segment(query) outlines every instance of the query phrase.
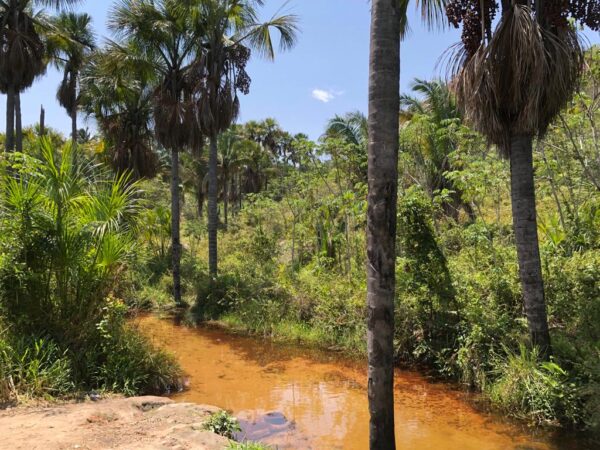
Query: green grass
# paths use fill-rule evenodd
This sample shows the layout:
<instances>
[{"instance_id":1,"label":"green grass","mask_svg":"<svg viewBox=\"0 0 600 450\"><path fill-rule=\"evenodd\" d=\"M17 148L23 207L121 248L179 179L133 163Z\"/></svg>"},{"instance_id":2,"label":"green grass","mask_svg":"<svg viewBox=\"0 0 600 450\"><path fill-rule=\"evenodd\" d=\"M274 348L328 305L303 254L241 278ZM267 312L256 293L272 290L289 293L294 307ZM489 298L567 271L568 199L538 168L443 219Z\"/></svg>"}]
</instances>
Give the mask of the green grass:
<instances>
[{"instance_id":1,"label":"green grass","mask_svg":"<svg viewBox=\"0 0 600 450\"><path fill-rule=\"evenodd\" d=\"M356 357L361 358L366 356L365 336L353 334L339 335L332 334L308 323L288 320L283 320L279 322L268 322L258 328L234 311L225 314L213 323L235 333L266 337L275 342L290 344L299 344L305 347L325 350L344 351Z\"/></svg>"},{"instance_id":2,"label":"green grass","mask_svg":"<svg viewBox=\"0 0 600 450\"><path fill-rule=\"evenodd\" d=\"M277 342L281 342L300 343L307 346L321 347L330 340L322 331L313 327L306 323L298 322L294 322L287 320L279 322L270 323L263 327L257 327L250 325L241 317L235 312L230 312L221 317L218 321L218 323L233 331L266 336Z\"/></svg>"}]
</instances>

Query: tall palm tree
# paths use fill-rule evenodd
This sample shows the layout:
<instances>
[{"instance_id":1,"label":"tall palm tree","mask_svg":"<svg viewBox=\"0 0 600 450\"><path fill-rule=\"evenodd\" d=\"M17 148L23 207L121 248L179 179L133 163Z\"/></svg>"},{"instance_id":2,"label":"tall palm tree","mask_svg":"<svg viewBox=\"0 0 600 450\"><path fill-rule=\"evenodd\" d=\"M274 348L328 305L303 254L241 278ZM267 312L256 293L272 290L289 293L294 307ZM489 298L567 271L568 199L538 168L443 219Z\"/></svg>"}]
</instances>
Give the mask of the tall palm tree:
<instances>
[{"instance_id":1,"label":"tall palm tree","mask_svg":"<svg viewBox=\"0 0 600 450\"><path fill-rule=\"evenodd\" d=\"M201 14L206 31L201 44L204 54L198 59L195 69L196 76L194 92L197 99L197 116L201 131L209 138L208 209L209 258L209 271L212 277L217 276L217 228L218 224L217 207L217 185L218 135L229 127L236 119L239 111L238 92L248 94L250 86L250 79L245 69L250 56L250 47L272 60L275 54L271 30L276 29L280 36L280 49L285 50L290 48L295 44L297 29L297 16L286 14L276 15L266 22L259 23L256 8L262 5L262 0L206 0L202 2Z\"/></svg>"},{"instance_id":2,"label":"tall palm tree","mask_svg":"<svg viewBox=\"0 0 600 450\"><path fill-rule=\"evenodd\" d=\"M399 112L400 51L401 13L397 0L373 0L371 15L369 96L369 116L368 177L369 185L368 202L367 251L368 260L367 269L368 282L367 287L368 326L367 331L368 362L368 389L370 420L370 450L386 450L395 449L393 377L393 344L394 326L393 321L395 294L395 252L398 164L399 128L398 118Z\"/></svg>"},{"instance_id":3,"label":"tall palm tree","mask_svg":"<svg viewBox=\"0 0 600 450\"><path fill-rule=\"evenodd\" d=\"M126 40L137 49L134 53L122 52L122 58L147 67L159 75L153 95L154 109L153 113L156 137L160 144L171 152L171 203L172 237L171 241L173 284L173 292L176 303L181 304L181 286L180 265L182 248L180 237L180 195L179 152L202 141L199 136L191 110L189 87L189 73L191 65L196 61L202 49L201 44L206 35L206 26L202 12L210 0L120 0L113 10L108 27L119 37Z\"/></svg>"},{"instance_id":4,"label":"tall palm tree","mask_svg":"<svg viewBox=\"0 0 600 450\"><path fill-rule=\"evenodd\" d=\"M45 26L45 18L35 8L48 6L57 10L76 4L79 0L1 0L0 8L0 91L7 94L6 127L6 151L13 151L16 143L18 149L22 147L22 132L15 133L15 125L20 125L20 93L32 85L36 77L42 75L46 68L45 47L42 36L42 30ZM19 113L15 123L15 114Z\"/></svg>"},{"instance_id":5,"label":"tall palm tree","mask_svg":"<svg viewBox=\"0 0 600 450\"><path fill-rule=\"evenodd\" d=\"M407 11L409 0L373 0L371 8L370 59L368 133L368 181L369 187L367 221L367 305L368 311L367 334L368 362L368 390L370 417L370 449L375 450L395 449L393 394L393 343L394 327L396 220L397 198L400 97L399 93L400 61L400 41L408 30ZM423 17L430 25L440 20L445 0L424 0L419 3Z\"/></svg>"},{"instance_id":6,"label":"tall palm tree","mask_svg":"<svg viewBox=\"0 0 600 450\"><path fill-rule=\"evenodd\" d=\"M148 71L146 66L134 64L131 60L123 60L120 56L124 53L133 54L137 51L134 45L125 43L126 49L115 43L109 43L104 49L91 55L81 75L81 108L86 114L95 118L109 148L110 163L118 173L130 172L134 179L155 177L159 161L155 151L152 127L154 72Z\"/></svg>"},{"instance_id":7,"label":"tall palm tree","mask_svg":"<svg viewBox=\"0 0 600 450\"><path fill-rule=\"evenodd\" d=\"M95 37L91 27L92 19L88 14L79 14L64 12L50 20L53 26L48 35L48 50L51 56L53 64L59 69L63 69L63 77L57 92L57 98L60 104L67 112L71 118L72 126L71 136L73 144L77 144L78 129L77 122L77 117L79 105L79 87L80 75L89 53L95 49Z\"/></svg>"},{"instance_id":8,"label":"tall palm tree","mask_svg":"<svg viewBox=\"0 0 600 450\"><path fill-rule=\"evenodd\" d=\"M522 0L502 1L500 21L493 32L491 20L500 6L493 2L486 2L483 10L477 8L469 17L463 10L463 0L453 0L446 9L450 20L457 28L463 22L463 43L454 60L454 66L457 101L469 122L500 149L501 154L510 159L512 213L521 282L526 315L532 344L539 347L542 358L548 358L551 350L538 240L532 148L532 139L543 135L549 125L572 96L583 69L583 54L576 28L568 20L570 13L568 3L545 0L539 0L533 3ZM599 30L600 20L592 8L578 8L572 18Z\"/></svg>"},{"instance_id":9,"label":"tall palm tree","mask_svg":"<svg viewBox=\"0 0 600 450\"><path fill-rule=\"evenodd\" d=\"M232 197L233 180L243 168L246 161L243 152L245 148L245 143L236 126L234 126L219 135L218 144L218 166L220 173L222 188L224 223L226 229L228 225L228 217L229 203ZM236 191L235 195L240 195Z\"/></svg>"},{"instance_id":10,"label":"tall palm tree","mask_svg":"<svg viewBox=\"0 0 600 450\"><path fill-rule=\"evenodd\" d=\"M243 156L245 162L245 166L239 180L240 184L239 190L245 193L258 193L266 187L269 169L272 169L272 162L270 153L259 143L249 137L246 133L245 128L242 132L244 139L240 144L240 151Z\"/></svg>"},{"instance_id":11,"label":"tall palm tree","mask_svg":"<svg viewBox=\"0 0 600 450\"><path fill-rule=\"evenodd\" d=\"M200 219L203 218L205 198L206 197L205 180L208 173L208 162L205 155L203 153L203 146L195 146L193 150L193 160L192 164L194 173L194 188L196 196L197 210L197 214Z\"/></svg>"},{"instance_id":12,"label":"tall palm tree","mask_svg":"<svg viewBox=\"0 0 600 450\"><path fill-rule=\"evenodd\" d=\"M470 204L462 200L462 193L448 177L447 172L453 170L449 156L454 149L454 145L447 132L448 127L462 119L460 115L454 97L447 84L439 80L428 80L415 79L411 85L412 92L420 96L401 95L401 122L404 128L414 123L419 124L425 119L425 132L419 132L420 138L418 144L409 148L413 154L420 173L420 178L424 179L424 184L431 196L445 190L450 192L449 198L443 205L446 215L457 219L460 207L473 219L474 213Z\"/></svg>"}]
</instances>

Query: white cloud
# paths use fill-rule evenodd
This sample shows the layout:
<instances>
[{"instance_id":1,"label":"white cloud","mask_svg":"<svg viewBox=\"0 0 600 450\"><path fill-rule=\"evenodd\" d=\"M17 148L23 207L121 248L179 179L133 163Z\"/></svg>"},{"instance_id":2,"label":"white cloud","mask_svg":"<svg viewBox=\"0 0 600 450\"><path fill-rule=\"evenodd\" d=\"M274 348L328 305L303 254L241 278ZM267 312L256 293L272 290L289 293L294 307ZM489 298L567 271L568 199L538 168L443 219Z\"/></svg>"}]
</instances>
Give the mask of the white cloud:
<instances>
[{"instance_id":1,"label":"white cloud","mask_svg":"<svg viewBox=\"0 0 600 450\"><path fill-rule=\"evenodd\" d=\"M314 89L312 92L312 97L315 99L324 103L328 103L336 97L336 93L330 90Z\"/></svg>"}]
</instances>

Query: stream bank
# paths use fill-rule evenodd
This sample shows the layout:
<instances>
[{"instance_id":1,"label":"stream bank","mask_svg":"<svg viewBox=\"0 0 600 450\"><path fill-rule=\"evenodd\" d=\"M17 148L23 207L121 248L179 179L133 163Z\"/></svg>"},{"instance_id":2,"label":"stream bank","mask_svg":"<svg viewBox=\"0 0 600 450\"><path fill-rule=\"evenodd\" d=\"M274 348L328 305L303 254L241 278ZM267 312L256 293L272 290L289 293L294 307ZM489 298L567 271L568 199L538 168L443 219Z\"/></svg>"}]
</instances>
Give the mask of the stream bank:
<instances>
[{"instance_id":1,"label":"stream bank","mask_svg":"<svg viewBox=\"0 0 600 450\"><path fill-rule=\"evenodd\" d=\"M227 447L229 440L213 433L203 430L203 424L218 408L211 406L187 403L177 403L167 398L148 396L143 397L121 398L91 402L67 404L48 407L19 407L0 411L0 450L55 450L74 449L97 450L103 449L126 450L173 450L182 449L205 450L222 450Z\"/></svg>"}]
</instances>

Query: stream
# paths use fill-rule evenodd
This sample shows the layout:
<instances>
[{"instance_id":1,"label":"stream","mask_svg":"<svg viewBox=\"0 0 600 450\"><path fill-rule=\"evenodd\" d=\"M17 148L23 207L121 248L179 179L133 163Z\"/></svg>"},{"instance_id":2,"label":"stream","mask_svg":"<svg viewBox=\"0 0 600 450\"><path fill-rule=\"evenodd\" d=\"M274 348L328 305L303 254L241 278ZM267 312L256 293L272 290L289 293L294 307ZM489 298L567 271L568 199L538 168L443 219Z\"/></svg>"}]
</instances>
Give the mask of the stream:
<instances>
[{"instance_id":1,"label":"stream","mask_svg":"<svg viewBox=\"0 0 600 450\"><path fill-rule=\"evenodd\" d=\"M366 391L366 365L342 358L339 354L274 343L268 340L235 335L216 328L187 328L153 316L145 316L134 321L156 343L174 354L189 377L189 389L172 397L177 401L210 404L229 410L239 419L243 430L237 438L261 441L279 449L360 450L368 448L369 418ZM577 435L539 429L530 429L477 409L474 405L475 396L443 383L434 383L415 372L397 370L395 378L395 415L397 448L414 450L429 449L453 449L470 450L502 449L537 450L594 448L586 445Z\"/></svg>"}]
</instances>

